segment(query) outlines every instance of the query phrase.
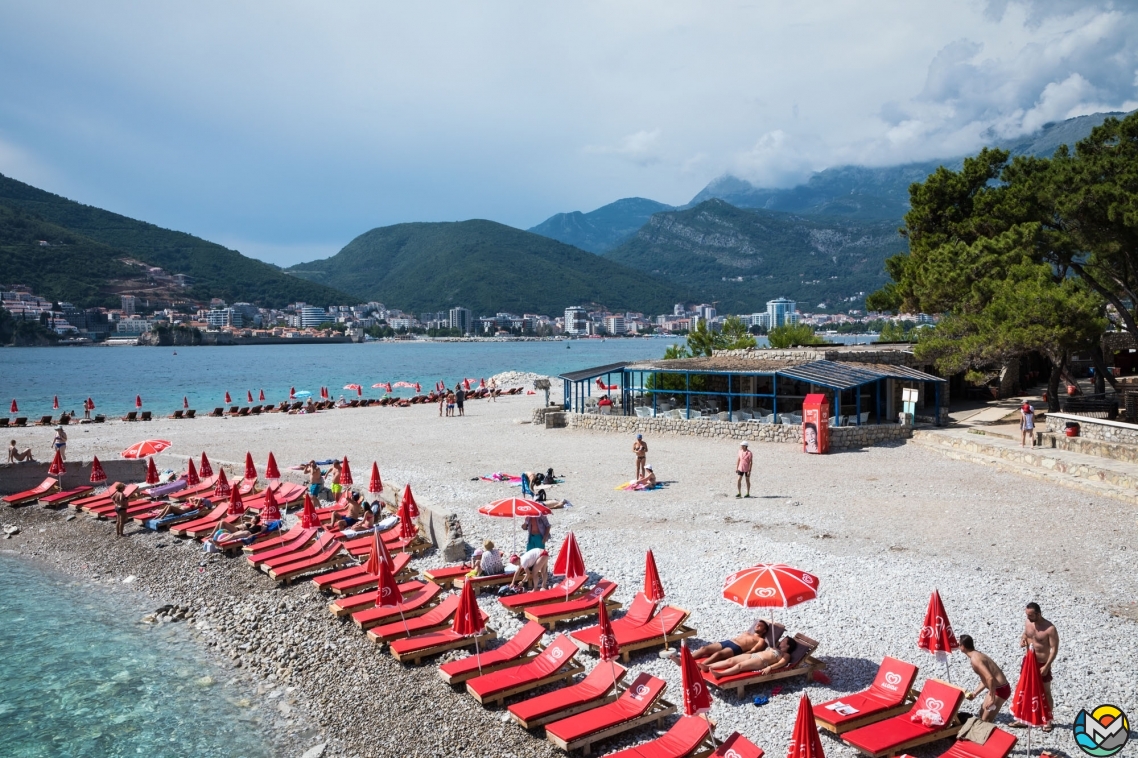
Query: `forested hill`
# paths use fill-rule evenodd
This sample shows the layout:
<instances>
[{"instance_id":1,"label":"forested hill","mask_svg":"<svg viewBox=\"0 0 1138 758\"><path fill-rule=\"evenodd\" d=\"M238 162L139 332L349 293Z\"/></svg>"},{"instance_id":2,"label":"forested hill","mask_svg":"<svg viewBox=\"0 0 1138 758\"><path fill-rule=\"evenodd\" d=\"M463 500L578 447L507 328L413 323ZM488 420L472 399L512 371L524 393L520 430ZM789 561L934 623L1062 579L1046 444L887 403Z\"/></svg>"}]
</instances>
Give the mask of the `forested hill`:
<instances>
[{"instance_id":1,"label":"forested hill","mask_svg":"<svg viewBox=\"0 0 1138 758\"><path fill-rule=\"evenodd\" d=\"M298 300L321 306L350 301L343 292L286 274L280 268L242 255L238 252L183 232L173 231L58 196L0 174L0 284L27 284L39 295L80 305L117 304L119 293L147 293L148 285L141 264L162 268L169 274L183 273L193 278L192 286L178 293L183 297L204 302L216 296L230 302L248 302L267 307L278 307Z\"/></svg>"}]
</instances>

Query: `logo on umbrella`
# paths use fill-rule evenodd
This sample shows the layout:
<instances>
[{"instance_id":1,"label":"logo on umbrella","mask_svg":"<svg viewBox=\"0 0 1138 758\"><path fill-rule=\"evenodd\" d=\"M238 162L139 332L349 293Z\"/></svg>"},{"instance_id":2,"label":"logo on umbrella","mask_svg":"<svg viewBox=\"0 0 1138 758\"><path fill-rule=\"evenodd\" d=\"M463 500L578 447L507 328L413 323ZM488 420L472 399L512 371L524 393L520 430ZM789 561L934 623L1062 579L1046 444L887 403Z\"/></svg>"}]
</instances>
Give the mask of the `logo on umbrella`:
<instances>
[{"instance_id":1,"label":"logo on umbrella","mask_svg":"<svg viewBox=\"0 0 1138 758\"><path fill-rule=\"evenodd\" d=\"M1073 728L1076 743L1082 752L1095 758L1104 758L1118 753L1127 743L1129 736L1129 724L1127 714L1116 706L1104 704L1096 707L1090 713L1085 709L1081 710L1075 720Z\"/></svg>"},{"instance_id":2,"label":"logo on umbrella","mask_svg":"<svg viewBox=\"0 0 1138 758\"><path fill-rule=\"evenodd\" d=\"M801 580L808 585L813 585L814 581L814 577L809 574L803 573L801 576Z\"/></svg>"},{"instance_id":3,"label":"logo on umbrella","mask_svg":"<svg viewBox=\"0 0 1138 758\"><path fill-rule=\"evenodd\" d=\"M614 634L605 634L600 636L601 647L612 647L616 645L616 639Z\"/></svg>"},{"instance_id":4,"label":"logo on umbrella","mask_svg":"<svg viewBox=\"0 0 1138 758\"><path fill-rule=\"evenodd\" d=\"M381 597L386 597L390 596L391 592L390 587L384 587L380 589Z\"/></svg>"},{"instance_id":5,"label":"logo on umbrella","mask_svg":"<svg viewBox=\"0 0 1138 758\"><path fill-rule=\"evenodd\" d=\"M767 598L775 596L776 592L775 588L769 587L761 587L756 589L754 594L758 597L763 598Z\"/></svg>"}]
</instances>

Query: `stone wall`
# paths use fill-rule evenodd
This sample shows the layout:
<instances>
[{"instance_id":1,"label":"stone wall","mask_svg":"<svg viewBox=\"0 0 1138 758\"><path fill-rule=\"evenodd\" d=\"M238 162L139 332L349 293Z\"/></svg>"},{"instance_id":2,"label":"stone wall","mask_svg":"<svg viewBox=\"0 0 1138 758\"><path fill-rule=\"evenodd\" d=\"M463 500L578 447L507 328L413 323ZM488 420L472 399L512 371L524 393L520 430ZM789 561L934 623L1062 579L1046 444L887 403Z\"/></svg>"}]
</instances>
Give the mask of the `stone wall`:
<instances>
[{"instance_id":1,"label":"stone wall","mask_svg":"<svg viewBox=\"0 0 1138 758\"><path fill-rule=\"evenodd\" d=\"M861 346L827 345L823 346L780 349L768 348L751 348L736 350L715 351L717 356L727 356L735 358L768 361L780 361L792 365L821 360L840 362L872 363L894 365L903 365L920 369L923 364L915 358L910 345L887 346Z\"/></svg>"},{"instance_id":2,"label":"stone wall","mask_svg":"<svg viewBox=\"0 0 1138 758\"><path fill-rule=\"evenodd\" d=\"M615 433L657 435L668 434L756 442L773 442L802 445L801 426L761 424L754 421L731 422L707 419L691 419L645 418L633 416L605 416L593 414L566 413L568 427ZM907 439L912 436L912 427L893 424L870 425L830 428L830 448L836 450L862 447Z\"/></svg>"},{"instance_id":3,"label":"stone wall","mask_svg":"<svg viewBox=\"0 0 1138 758\"><path fill-rule=\"evenodd\" d=\"M49 462L0 464L0 495L7 495L25 491L37 487L48 475ZM139 482L146 479L146 461L112 459L100 462L110 482L118 481L129 482ZM61 477L64 489L70 489L88 484L90 480L91 461L82 462L72 459L65 462L66 471Z\"/></svg>"},{"instance_id":4,"label":"stone wall","mask_svg":"<svg viewBox=\"0 0 1138 758\"><path fill-rule=\"evenodd\" d=\"M1080 437L1089 440L1111 443L1117 443L1131 445L1138 445L1138 425L1080 416L1072 414L1050 413L1046 415L1046 430L1058 436L1064 436L1066 422L1077 422L1080 426Z\"/></svg>"}]
</instances>

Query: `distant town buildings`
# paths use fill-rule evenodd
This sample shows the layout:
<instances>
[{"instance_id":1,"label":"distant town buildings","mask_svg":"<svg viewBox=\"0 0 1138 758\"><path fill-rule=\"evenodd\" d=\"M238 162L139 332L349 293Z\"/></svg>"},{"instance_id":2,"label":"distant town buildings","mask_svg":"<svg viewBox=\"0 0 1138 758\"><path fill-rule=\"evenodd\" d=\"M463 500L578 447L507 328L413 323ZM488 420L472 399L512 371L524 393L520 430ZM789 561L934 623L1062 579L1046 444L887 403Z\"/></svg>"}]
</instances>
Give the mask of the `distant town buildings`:
<instances>
[{"instance_id":1,"label":"distant town buildings","mask_svg":"<svg viewBox=\"0 0 1138 758\"><path fill-rule=\"evenodd\" d=\"M449 327L460 331L464 334L471 334L473 325L472 322L472 315L469 309L462 307L450 308L449 315Z\"/></svg>"}]
</instances>

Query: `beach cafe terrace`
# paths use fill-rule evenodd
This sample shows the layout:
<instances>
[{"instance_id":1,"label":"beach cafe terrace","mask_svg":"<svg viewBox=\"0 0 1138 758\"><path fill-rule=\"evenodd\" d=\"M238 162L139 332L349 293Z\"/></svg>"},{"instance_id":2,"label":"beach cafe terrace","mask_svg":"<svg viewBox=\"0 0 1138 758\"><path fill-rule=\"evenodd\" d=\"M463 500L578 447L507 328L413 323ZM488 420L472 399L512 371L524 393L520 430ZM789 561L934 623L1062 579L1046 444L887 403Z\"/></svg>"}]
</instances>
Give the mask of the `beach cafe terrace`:
<instances>
[{"instance_id":1,"label":"beach cafe terrace","mask_svg":"<svg viewBox=\"0 0 1138 758\"><path fill-rule=\"evenodd\" d=\"M633 363L617 363L562 374L565 410L583 414L610 414L651 418L693 419L714 417L721 421L755 421L765 424L801 425L802 406L807 394L822 393L828 397L831 411L830 426L857 426L865 424L895 423L903 410L902 389L917 389L916 416L939 421L948 402L946 380L904 365L817 360L798 364L728 356L714 356Z\"/></svg>"}]
</instances>

